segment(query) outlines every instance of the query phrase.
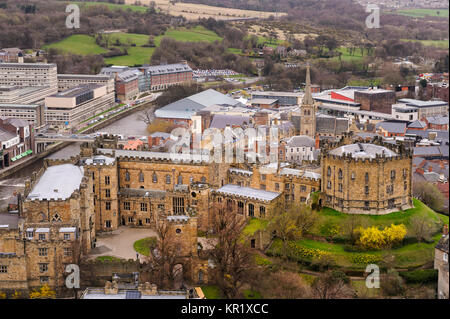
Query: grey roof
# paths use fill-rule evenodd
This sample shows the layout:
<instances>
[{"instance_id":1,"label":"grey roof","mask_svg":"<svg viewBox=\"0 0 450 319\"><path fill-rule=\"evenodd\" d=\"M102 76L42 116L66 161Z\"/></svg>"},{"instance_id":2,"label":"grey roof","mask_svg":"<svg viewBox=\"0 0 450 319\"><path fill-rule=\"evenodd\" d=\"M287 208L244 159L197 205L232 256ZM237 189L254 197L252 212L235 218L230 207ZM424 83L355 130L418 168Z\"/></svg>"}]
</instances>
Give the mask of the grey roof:
<instances>
[{"instance_id":1,"label":"grey roof","mask_svg":"<svg viewBox=\"0 0 450 319\"><path fill-rule=\"evenodd\" d=\"M189 65L183 63L179 63L175 64L160 65L154 66L145 66L140 68L146 70L152 75L157 75L175 73L192 71L192 70L189 66Z\"/></svg>"},{"instance_id":2,"label":"grey roof","mask_svg":"<svg viewBox=\"0 0 450 319\"><path fill-rule=\"evenodd\" d=\"M402 122L381 122L376 124L376 128L382 127L382 128L391 133L405 133L406 131L406 123Z\"/></svg>"},{"instance_id":3,"label":"grey roof","mask_svg":"<svg viewBox=\"0 0 450 319\"><path fill-rule=\"evenodd\" d=\"M279 100L277 99L260 98L255 98L251 100L252 105L253 104L273 104L277 102Z\"/></svg>"},{"instance_id":4,"label":"grey roof","mask_svg":"<svg viewBox=\"0 0 450 319\"><path fill-rule=\"evenodd\" d=\"M449 124L449 117L447 116L434 116L432 117L426 117L426 119L429 123L438 125L442 125Z\"/></svg>"},{"instance_id":5,"label":"grey roof","mask_svg":"<svg viewBox=\"0 0 450 319\"><path fill-rule=\"evenodd\" d=\"M40 68L45 69L52 68L56 68L57 66L56 64L38 63L0 63L0 67L4 67L21 68Z\"/></svg>"},{"instance_id":6,"label":"grey roof","mask_svg":"<svg viewBox=\"0 0 450 319\"><path fill-rule=\"evenodd\" d=\"M102 155L97 155L95 156L94 156L85 160L85 164L90 165L109 165L114 163L115 162L115 158L109 157Z\"/></svg>"},{"instance_id":7,"label":"grey roof","mask_svg":"<svg viewBox=\"0 0 450 319\"><path fill-rule=\"evenodd\" d=\"M442 153L439 147L437 146L425 146L423 147L414 147L413 151L413 155L416 156L440 156Z\"/></svg>"},{"instance_id":8,"label":"grey roof","mask_svg":"<svg viewBox=\"0 0 450 319\"><path fill-rule=\"evenodd\" d=\"M233 195L248 198L265 201L270 201L276 198L282 194L248 187L243 187L236 185L228 184L216 190L215 192L224 194L229 195Z\"/></svg>"},{"instance_id":9,"label":"grey roof","mask_svg":"<svg viewBox=\"0 0 450 319\"><path fill-rule=\"evenodd\" d=\"M300 136L293 136L287 140L287 146L290 147L315 147L315 140L312 138L308 136L302 135L298 135Z\"/></svg>"},{"instance_id":10,"label":"grey roof","mask_svg":"<svg viewBox=\"0 0 450 319\"><path fill-rule=\"evenodd\" d=\"M219 105L242 106L242 104L234 99L212 89L207 90L177 101L163 107L155 111L156 117L163 118L190 119L196 112L201 110L207 107L215 104Z\"/></svg>"},{"instance_id":11,"label":"grey roof","mask_svg":"<svg viewBox=\"0 0 450 319\"><path fill-rule=\"evenodd\" d=\"M443 106L448 105L448 103L444 101L424 101L413 99L403 98L405 99L399 99L398 102L404 103L409 106L412 106L420 108L430 107Z\"/></svg>"},{"instance_id":12,"label":"grey roof","mask_svg":"<svg viewBox=\"0 0 450 319\"><path fill-rule=\"evenodd\" d=\"M19 218L18 214L2 213L0 213L0 229L16 229L18 228L18 224Z\"/></svg>"},{"instance_id":13,"label":"grey roof","mask_svg":"<svg viewBox=\"0 0 450 319\"><path fill-rule=\"evenodd\" d=\"M75 87L71 88L65 90L52 95L49 97L77 97L92 91L93 90L103 86L104 85L96 84L82 84Z\"/></svg>"},{"instance_id":14,"label":"grey roof","mask_svg":"<svg viewBox=\"0 0 450 319\"><path fill-rule=\"evenodd\" d=\"M317 116L316 117L316 131L319 133L335 134L339 135L343 133L343 132L347 132L349 123L347 118L340 118L321 114Z\"/></svg>"},{"instance_id":15,"label":"grey roof","mask_svg":"<svg viewBox=\"0 0 450 319\"><path fill-rule=\"evenodd\" d=\"M321 178L321 174L319 173L314 172L310 171L306 171L298 169L288 168L282 168L280 171L280 175L293 175L305 178L309 178L312 179L317 180Z\"/></svg>"},{"instance_id":16,"label":"grey roof","mask_svg":"<svg viewBox=\"0 0 450 319\"><path fill-rule=\"evenodd\" d=\"M127 295L127 291L120 291L116 294L104 294L104 288L88 288L83 295L82 299L126 299ZM159 291L158 290L158 294L154 295L141 295L141 299L187 299L187 294L183 291L175 291L167 293Z\"/></svg>"},{"instance_id":17,"label":"grey roof","mask_svg":"<svg viewBox=\"0 0 450 319\"><path fill-rule=\"evenodd\" d=\"M0 141L7 141L12 139L16 137L18 135L12 134L12 133L1 128L0 129Z\"/></svg>"},{"instance_id":18,"label":"grey roof","mask_svg":"<svg viewBox=\"0 0 450 319\"><path fill-rule=\"evenodd\" d=\"M38 200L49 199L66 199L70 197L75 190L79 188L84 174L83 168L70 164L64 164L48 167L47 169L29 194L27 199L31 200L40 199Z\"/></svg>"},{"instance_id":19,"label":"grey roof","mask_svg":"<svg viewBox=\"0 0 450 319\"><path fill-rule=\"evenodd\" d=\"M341 156L345 154L350 154L354 158L374 158L378 155L383 155L387 157L393 157L397 155L396 153L386 147L372 144L362 143L356 143L358 144L353 144L341 146L335 149L330 151L329 154L334 155Z\"/></svg>"},{"instance_id":20,"label":"grey roof","mask_svg":"<svg viewBox=\"0 0 450 319\"><path fill-rule=\"evenodd\" d=\"M438 182L440 179L440 175L438 173L434 172L424 172L423 175L426 181L431 182L431 183Z\"/></svg>"},{"instance_id":21,"label":"grey roof","mask_svg":"<svg viewBox=\"0 0 450 319\"><path fill-rule=\"evenodd\" d=\"M412 122L406 127L411 128L424 128L428 125L424 122L419 120L417 120Z\"/></svg>"},{"instance_id":22,"label":"grey roof","mask_svg":"<svg viewBox=\"0 0 450 319\"><path fill-rule=\"evenodd\" d=\"M246 117L234 115L228 115L216 114L218 115L214 115L210 125L210 128L224 129L227 125L230 126L241 126L245 124L249 124L249 117Z\"/></svg>"},{"instance_id":23,"label":"grey roof","mask_svg":"<svg viewBox=\"0 0 450 319\"><path fill-rule=\"evenodd\" d=\"M124 196L131 197L138 197L163 198L166 196L166 192L161 190L140 189L125 188L121 188L119 192L119 194Z\"/></svg>"},{"instance_id":24,"label":"grey roof","mask_svg":"<svg viewBox=\"0 0 450 319\"><path fill-rule=\"evenodd\" d=\"M229 168L229 172L232 173L247 175L251 176L252 174L253 176L253 172L249 170L240 169L236 168Z\"/></svg>"}]
</instances>

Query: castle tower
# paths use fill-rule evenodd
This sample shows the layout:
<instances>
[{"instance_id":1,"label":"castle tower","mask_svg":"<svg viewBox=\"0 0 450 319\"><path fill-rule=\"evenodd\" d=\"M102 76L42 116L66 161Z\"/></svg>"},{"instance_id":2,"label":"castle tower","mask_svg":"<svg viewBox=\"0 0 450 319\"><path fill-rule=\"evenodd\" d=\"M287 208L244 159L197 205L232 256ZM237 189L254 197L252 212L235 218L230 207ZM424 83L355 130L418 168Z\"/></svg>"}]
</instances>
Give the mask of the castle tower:
<instances>
[{"instance_id":1,"label":"castle tower","mask_svg":"<svg viewBox=\"0 0 450 319\"><path fill-rule=\"evenodd\" d=\"M315 139L316 127L316 108L315 103L312 97L311 89L310 72L310 66L308 63L307 65L306 82L305 93L302 100L301 110L300 127L300 135L305 135Z\"/></svg>"}]
</instances>

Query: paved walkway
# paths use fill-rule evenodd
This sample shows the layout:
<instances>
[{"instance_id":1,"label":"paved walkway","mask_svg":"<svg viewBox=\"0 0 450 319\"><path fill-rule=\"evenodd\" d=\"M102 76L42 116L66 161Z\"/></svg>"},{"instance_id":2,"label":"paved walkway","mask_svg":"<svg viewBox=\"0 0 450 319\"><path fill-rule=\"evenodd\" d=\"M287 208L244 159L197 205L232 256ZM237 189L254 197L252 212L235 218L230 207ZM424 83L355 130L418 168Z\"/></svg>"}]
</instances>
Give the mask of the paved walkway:
<instances>
[{"instance_id":1,"label":"paved walkway","mask_svg":"<svg viewBox=\"0 0 450 319\"><path fill-rule=\"evenodd\" d=\"M136 252L133 247L135 241L148 237L157 237L155 230L140 228L134 228L123 226L109 234L98 234L96 247L90 253L88 257L90 258L96 258L99 256L112 256L127 259L136 259ZM141 261L145 261L145 256L140 255L139 257Z\"/></svg>"}]
</instances>

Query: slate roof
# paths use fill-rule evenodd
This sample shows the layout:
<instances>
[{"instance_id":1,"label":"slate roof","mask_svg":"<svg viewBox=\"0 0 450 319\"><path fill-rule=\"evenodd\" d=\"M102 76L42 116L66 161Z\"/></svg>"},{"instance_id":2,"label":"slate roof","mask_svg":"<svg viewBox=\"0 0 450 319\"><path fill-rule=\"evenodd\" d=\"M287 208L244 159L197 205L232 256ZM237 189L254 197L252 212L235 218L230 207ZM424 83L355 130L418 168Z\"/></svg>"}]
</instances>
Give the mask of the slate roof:
<instances>
[{"instance_id":1,"label":"slate roof","mask_svg":"<svg viewBox=\"0 0 450 319\"><path fill-rule=\"evenodd\" d=\"M253 188L247 187L243 187L236 185L228 184L216 190L215 192L224 194L231 195L239 196L253 199L265 201L271 201L275 199L282 194Z\"/></svg>"},{"instance_id":2,"label":"slate roof","mask_svg":"<svg viewBox=\"0 0 450 319\"><path fill-rule=\"evenodd\" d=\"M426 119L430 124L441 125L449 124L449 117L439 116L435 116L431 117L426 117Z\"/></svg>"},{"instance_id":3,"label":"slate roof","mask_svg":"<svg viewBox=\"0 0 450 319\"><path fill-rule=\"evenodd\" d=\"M421 108L430 107L443 106L448 105L448 103L444 101L424 101L413 99L403 98L405 99L399 99L398 102L403 103L404 103L407 105L416 107Z\"/></svg>"},{"instance_id":4,"label":"slate roof","mask_svg":"<svg viewBox=\"0 0 450 319\"><path fill-rule=\"evenodd\" d=\"M315 140L312 138L308 136L302 135L298 135L300 136L293 136L287 140L287 146L290 147L315 147Z\"/></svg>"},{"instance_id":5,"label":"slate roof","mask_svg":"<svg viewBox=\"0 0 450 319\"><path fill-rule=\"evenodd\" d=\"M344 118L340 118L322 114L320 114L316 116L316 132L321 133L331 134L335 134L339 135L343 133L343 132L347 132L348 126L349 124L348 119Z\"/></svg>"},{"instance_id":6,"label":"slate roof","mask_svg":"<svg viewBox=\"0 0 450 319\"><path fill-rule=\"evenodd\" d=\"M227 125L232 127L233 126L241 126L245 124L249 124L249 117L246 117L234 115L228 115L216 114L218 115L214 115L210 125L210 128L224 129Z\"/></svg>"},{"instance_id":7,"label":"slate roof","mask_svg":"<svg viewBox=\"0 0 450 319\"><path fill-rule=\"evenodd\" d=\"M381 122L376 124L376 128L382 127L382 128L390 133L405 133L406 131L406 123L396 122Z\"/></svg>"},{"instance_id":8,"label":"slate roof","mask_svg":"<svg viewBox=\"0 0 450 319\"><path fill-rule=\"evenodd\" d=\"M141 69L145 69L152 75L157 75L168 74L172 73L189 72L193 70L189 67L189 65L181 63L177 63L175 64L160 65L154 66L149 66L141 67Z\"/></svg>"},{"instance_id":9,"label":"slate roof","mask_svg":"<svg viewBox=\"0 0 450 319\"><path fill-rule=\"evenodd\" d=\"M427 125L426 123L422 121L417 120L412 122L406 127L411 128L418 128L422 129L426 127Z\"/></svg>"},{"instance_id":10,"label":"slate roof","mask_svg":"<svg viewBox=\"0 0 450 319\"><path fill-rule=\"evenodd\" d=\"M16 137L18 135L13 134L8 131L4 130L5 129L0 128L0 141L7 141L12 139Z\"/></svg>"},{"instance_id":11,"label":"slate roof","mask_svg":"<svg viewBox=\"0 0 450 319\"><path fill-rule=\"evenodd\" d=\"M16 229L18 228L18 224L19 218L18 214L2 213L0 213L0 229Z\"/></svg>"}]
</instances>

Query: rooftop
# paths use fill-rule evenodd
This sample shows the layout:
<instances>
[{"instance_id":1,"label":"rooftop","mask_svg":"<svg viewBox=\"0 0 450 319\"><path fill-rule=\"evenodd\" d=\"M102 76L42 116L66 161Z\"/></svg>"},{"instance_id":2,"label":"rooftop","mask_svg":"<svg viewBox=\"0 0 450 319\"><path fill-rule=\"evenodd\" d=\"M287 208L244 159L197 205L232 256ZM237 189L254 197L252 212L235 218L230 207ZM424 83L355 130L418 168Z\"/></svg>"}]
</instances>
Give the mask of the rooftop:
<instances>
[{"instance_id":1,"label":"rooftop","mask_svg":"<svg viewBox=\"0 0 450 319\"><path fill-rule=\"evenodd\" d=\"M396 153L383 146L376 145L372 144L362 143L356 143L358 144L353 144L341 146L329 152L330 155L344 156L342 155L346 154L350 154L352 158L376 158L377 155L383 155L387 157L393 157L397 155Z\"/></svg>"},{"instance_id":2,"label":"rooftop","mask_svg":"<svg viewBox=\"0 0 450 319\"><path fill-rule=\"evenodd\" d=\"M83 168L70 164L65 164L61 165L53 166L48 167L32 190L26 199L32 200L39 199L37 200L52 199L66 199L70 197L74 191L79 188L84 174Z\"/></svg>"},{"instance_id":3,"label":"rooftop","mask_svg":"<svg viewBox=\"0 0 450 319\"><path fill-rule=\"evenodd\" d=\"M420 108L427 107L443 106L448 105L448 103L444 101L424 101L413 99L405 98L403 99L399 99L398 102L403 103L404 103L409 106L412 106Z\"/></svg>"},{"instance_id":4,"label":"rooftop","mask_svg":"<svg viewBox=\"0 0 450 319\"><path fill-rule=\"evenodd\" d=\"M237 185L228 184L214 191L223 194L239 196L258 200L267 201L271 201L281 195L280 193L272 192L253 188L237 186Z\"/></svg>"},{"instance_id":5,"label":"rooftop","mask_svg":"<svg viewBox=\"0 0 450 319\"><path fill-rule=\"evenodd\" d=\"M315 140L312 138L308 136L302 135L298 135L300 136L293 136L287 140L287 146L292 147L315 147Z\"/></svg>"}]
</instances>

